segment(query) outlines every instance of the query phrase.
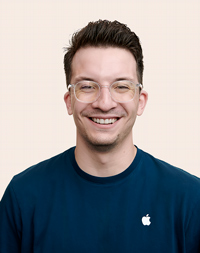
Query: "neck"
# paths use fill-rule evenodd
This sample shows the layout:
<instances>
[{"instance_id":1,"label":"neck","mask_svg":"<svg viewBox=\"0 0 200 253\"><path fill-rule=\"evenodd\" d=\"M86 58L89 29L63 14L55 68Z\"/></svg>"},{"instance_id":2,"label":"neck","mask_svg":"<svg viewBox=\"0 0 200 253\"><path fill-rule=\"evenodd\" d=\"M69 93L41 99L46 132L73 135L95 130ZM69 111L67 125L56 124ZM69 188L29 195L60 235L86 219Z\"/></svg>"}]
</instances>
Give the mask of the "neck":
<instances>
[{"instance_id":1,"label":"neck","mask_svg":"<svg viewBox=\"0 0 200 253\"><path fill-rule=\"evenodd\" d=\"M78 164L81 169L87 173L94 176L103 177L107 177L116 175L124 171L133 161L137 151L136 147L134 146L132 140L127 143L120 143L120 145L115 147L111 149L103 147L99 148L96 148L87 144L83 142L77 142L75 153L75 157Z\"/></svg>"}]
</instances>

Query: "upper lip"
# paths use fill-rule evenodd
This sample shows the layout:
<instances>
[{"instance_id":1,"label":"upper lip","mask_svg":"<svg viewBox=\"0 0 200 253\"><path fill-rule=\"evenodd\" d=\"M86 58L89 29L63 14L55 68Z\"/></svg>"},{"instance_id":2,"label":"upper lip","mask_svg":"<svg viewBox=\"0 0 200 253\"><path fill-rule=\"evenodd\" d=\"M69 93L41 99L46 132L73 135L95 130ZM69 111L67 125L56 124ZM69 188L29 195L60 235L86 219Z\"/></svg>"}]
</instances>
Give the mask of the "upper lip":
<instances>
[{"instance_id":1,"label":"upper lip","mask_svg":"<svg viewBox=\"0 0 200 253\"><path fill-rule=\"evenodd\" d=\"M110 119L121 118L118 116L89 116L89 118L93 118L104 119Z\"/></svg>"}]
</instances>

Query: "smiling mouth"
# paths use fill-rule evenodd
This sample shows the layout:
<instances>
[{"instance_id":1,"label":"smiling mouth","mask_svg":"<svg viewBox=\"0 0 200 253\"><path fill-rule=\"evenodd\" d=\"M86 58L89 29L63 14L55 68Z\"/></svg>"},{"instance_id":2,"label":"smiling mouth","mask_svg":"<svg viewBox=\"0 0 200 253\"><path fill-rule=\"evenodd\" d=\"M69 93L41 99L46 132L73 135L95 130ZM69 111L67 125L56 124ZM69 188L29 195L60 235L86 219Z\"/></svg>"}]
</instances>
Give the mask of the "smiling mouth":
<instances>
[{"instance_id":1,"label":"smiling mouth","mask_svg":"<svg viewBox=\"0 0 200 253\"><path fill-rule=\"evenodd\" d=\"M109 119L105 119L99 118L101 119L97 118L91 118L92 121L98 124L101 124L106 125L115 123L118 119L116 118Z\"/></svg>"}]
</instances>

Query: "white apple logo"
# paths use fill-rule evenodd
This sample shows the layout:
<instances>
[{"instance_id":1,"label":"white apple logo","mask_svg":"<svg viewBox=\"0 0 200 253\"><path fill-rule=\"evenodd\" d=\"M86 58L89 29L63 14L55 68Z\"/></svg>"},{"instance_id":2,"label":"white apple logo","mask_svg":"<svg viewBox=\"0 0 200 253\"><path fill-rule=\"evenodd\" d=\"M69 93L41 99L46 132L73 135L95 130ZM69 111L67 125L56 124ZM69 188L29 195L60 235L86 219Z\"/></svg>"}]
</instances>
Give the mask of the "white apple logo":
<instances>
[{"instance_id":1,"label":"white apple logo","mask_svg":"<svg viewBox=\"0 0 200 253\"><path fill-rule=\"evenodd\" d=\"M151 224L150 220L151 216L150 218L148 213L147 215L142 217L142 222L144 226L149 226Z\"/></svg>"}]
</instances>

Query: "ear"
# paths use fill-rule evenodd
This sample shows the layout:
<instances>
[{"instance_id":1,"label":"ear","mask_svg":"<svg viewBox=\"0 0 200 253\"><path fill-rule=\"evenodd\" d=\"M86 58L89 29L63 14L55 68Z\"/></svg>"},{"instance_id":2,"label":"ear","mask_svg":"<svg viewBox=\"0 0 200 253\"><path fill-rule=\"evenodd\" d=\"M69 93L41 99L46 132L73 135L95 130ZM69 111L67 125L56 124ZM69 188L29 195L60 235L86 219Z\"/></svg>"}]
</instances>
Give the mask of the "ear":
<instances>
[{"instance_id":1,"label":"ear","mask_svg":"<svg viewBox=\"0 0 200 253\"><path fill-rule=\"evenodd\" d=\"M64 99L67 109L69 115L72 115L73 113L71 100L71 96L69 91L65 93L64 98Z\"/></svg>"},{"instance_id":2,"label":"ear","mask_svg":"<svg viewBox=\"0 0 200 253\"><path fill-rule=\"evenodd\" d=\"M139 116L141 116L145 108L148 98L148 93L146 91L142 90L140 94L138 107L137 114Z\"/></svg>"}]
</instances>

